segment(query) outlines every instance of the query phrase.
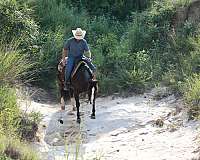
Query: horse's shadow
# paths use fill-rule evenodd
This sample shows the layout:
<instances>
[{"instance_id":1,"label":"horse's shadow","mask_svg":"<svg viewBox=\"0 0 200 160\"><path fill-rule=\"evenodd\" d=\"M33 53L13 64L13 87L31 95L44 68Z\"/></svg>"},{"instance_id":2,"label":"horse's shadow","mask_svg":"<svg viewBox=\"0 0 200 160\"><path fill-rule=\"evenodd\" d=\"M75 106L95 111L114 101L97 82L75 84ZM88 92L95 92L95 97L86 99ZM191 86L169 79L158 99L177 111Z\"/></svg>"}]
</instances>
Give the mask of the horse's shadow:
<instances>
[{"instance_id":1,"label":"horse's shadow","mask_svg":"<svg viewBox=\"0 0 200 160\"><path fill-rule=\"evenodd\" d=\"M72 110L72 106L67 105L66 108L66 110L60 110L56 112L51 116L51 120L49 122L45 131L44 140L46 143L52 146L63 146L69 144L76 144L79 139L83 140L86 135L86 133L82 130L83 124L80 124L76 122L76 111L74 111ZM81 117L86 116L84 115L88 113L83 112L79 112ZM62 123L59 121L62 120Z\"/></svg>"},{"instance_id":2,"label":"horse's shadow","mask_svg":"<svg viewBox=\"0 0 200 160\"><path fill-rule=\"evenodd\" d=\"M52 146L62 146L67 144L65 143L72 143L76 142L77 135L78 137L80 133L80 126L77 122L76 124L76 117L75 112L64 110L65 111L60 110L52 115L51 120L50 120L45 132L45 136L44 139L46 143ZM63 124L59 122L61 118L63 120Z\"/></svg>"}]
</instances>

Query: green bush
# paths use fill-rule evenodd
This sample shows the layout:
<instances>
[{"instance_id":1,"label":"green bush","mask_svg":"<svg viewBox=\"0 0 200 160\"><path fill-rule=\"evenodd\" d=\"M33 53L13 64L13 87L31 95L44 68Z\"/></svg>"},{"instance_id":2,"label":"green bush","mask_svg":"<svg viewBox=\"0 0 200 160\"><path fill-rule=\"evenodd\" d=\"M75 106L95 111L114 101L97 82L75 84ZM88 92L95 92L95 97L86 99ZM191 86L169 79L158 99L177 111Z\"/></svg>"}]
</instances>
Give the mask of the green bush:
<instances>
[{"instance_id":1,"label":"green bush","mask_svg":"<svg viewBox=\"0 0 200 160\"><path fill-rule=\"evenodd\" d=\"M144 10L150 5L153 0L128 0L124 1L120 0L112 0L114 1L106 0L92 0L94 1L88 0L75 1L73 0L67 0L66 2L69 6L72 5L73 7L77 7L80 11L81 10L84 8L90 15L94 16L99 16L103 13L106 15L108 15L116 17L121 20L123 20L129 16L130 14L131 16L131 12L136 11L140 11Z\"/></svg>"},{"instance_id":2,"label":"green bush","mask_svg":"<svg viewBox=\"0 0 200 160\"><path fill-rule=\"evenodd\" d=\"M14 90L7 87L0 87L0 122L0 128L1 132L8 133L9 135L9 133L13 134L17 129L17 127L16 127L19 121L19 117L20 113L19 109L17 105L15 92Z\"/></svg>"},{"instance_id":3,"label":"green bush","mask_svg":"<svg viewBox=\"0 0 200 160\"><path fill-rule=\"evenodd\" d=\"M183 93L185 101L189 106L189 110L190 110L189 114L191 119L198 118L200 118L200 75L198 74L199 75L194 75L186 80L186 81L183 88Z\"/></svg>"},{"instance_id":4,"label":"green bush","mask_svg":"<svg viewBox=\"0 0 200 160\"><path fill-rule=\"evenodd\" d=\"M82 27L86 24L87 20L86 13L83 11L80 12L80 11L77 12L76 8L72 8L63 1L51 0L37 0L32 3L32 6L35 10L35 14L37 15L37 19L40 23L42 30L50 30L54 31L61 27L63 27L65 31L64 33L68 35L68 37L70 32L71 34L71 29L77 27L77 26Z\"/></svg>"},{"instance_id":5,"label":"green bush","mask_svg":"<svg viewBox=\"0 0 200 160\"><path fill-rule=\"evenodd\" d=\"M62 51L64 40L63 30L61 28L53 32L51 30L46 33L43 34L39 37L41 38L40 41L40 52L35 55L35 59L33 60L37 61L37 66L35 66L37 71L40 76L37 78L43 78L45 77L41 75L47 74L50 75L54 74L55 76L56 66L58 62L58 61L62 54ZM46 75L45 76L46 78Z\"/></svg>"},{"instance_id":6,"label":"green bush","mask_svg":"<svg viewBox=\"0 0 200 160\"><path fill-rule=\"evenodd\" d=\"M193 26L188 27L188 22L185 23L187 24L183 24L182 29L178 28L176 34L172 35L170 39L167 49L167 56L166 56L168 60L166 64L167 67L168 65L168 70L164 75L166 74L166 77L162 77L166 83L167 78L168 80L169 84L173 85L176 88L178 88L179 83L184 81L186 79L191 76L195 73L199 73L200 56L199 55L199 34L197 29L188 29L191 27L193 28ZM171 78L171 79L168 78L172 77Z\"/></svg>"},{"instance_id":7,"label":"green bush","mask_svg":"<svg viewBox=\"0 0 200 160\"><path fill-rule=\"evenodd\" d=\"M122 40L127 41L128 45L128 51L131 52L136 52L144 50L150 49L154 41L157 37L156 37L158 30L153 22L151 17L149 14L149 12L145 12L139 13L135 12L137 13L133 13L132 18L132 22L129 24L127 36Z\"/></svg>"},{"instance_id":8,"label":"green bush","mask_svg":"<svg viewBox=\"0 0 200 160\"><path fill-rule=\"evenodd\" d=\"M16 43L12 40L20 39L18 47L19 46L25 52L29 51L29 52L34 48L34 44L36 41L39 34L38 31L38 27L36 23L32 17L32 10L24 5L23 6L19 3L13 0L3 0L5 1L0 1L0 31L1 29L0 36L1 40L4 41L4 44Z\"/></svg>"},{"instance_id":9,"label":"green bush","mask_svg":"<svg viewBox=\"0 0 200 160\"><path fill-rule=\"evenodd\" d=\"M27 81L31 79L28 78L32 78L33 74L33 72L30 72L30 69L32 69L34 65L34 62L30 63L29 56L28 56L25 54L21 54L19 50L17 50L13 44L9 46L5 47L4 46L3 44L0 44L0 65L1 63L0 70L0 85L7 83L11 84L22 78L26 79Z\"/></svg>"},{"instance_id":10,"label":"green bush","mask_svg":"<svg viewBox=\"0 0 200 160\"><path fill-rule=\"evenodd\" d=\"M21 115L23 116L20 116L19 122L17 128L17 132L19 136L22 140L25 140L29 142L32 141L34 141L36 137L36 134L38 130L38 124L39 124L41 120L41 116L43 116L38 112L39 113L34 112L32 112L28 114L26 113Z\"/></svg>"},{"instance_id":11,"label":"green bush","mask_svg":"<svg viewBox=\"0 0 200 160\"><path fill-rule=\"evenodd\" d=\"M38 160L39 158L37 154L32 151L32 148L28 147L29 146L21 142L17 139L12 137L1 135L0 136L0 159L5 160L15 159L22 160Z\"/></svg>"},{"instance_id":12,"label":"green bush","mask_svg":"<svg viewBox=\"0 0 200 160\"><path fill-rule=\"evenodd\" d=\"M87 31L86 37L91 49L95 65L97 66L101 92L105 92L109 90L109 93L126 89L131 90L143 90L147 83L157 83L162 79L167 80L166 76L170 73L170 81L175 85L189 76L194 72L198 72L199 68L198 33L198 27L188 22L174 30L172 24L173 19L177 6L185 6L190 2L184 1L178 1L177 3L167 0L144 1L130 2L127 7L126 2L115 2L111 5L107 0L100 2L99 8L95 10L96 4L92 2L81 1L81 3L69 0L65 1L36 0L24 6L24 2L9 3L10 6L14 6L14 10L20 11L22 15L32 8L25 19L25 23L28 19L37 21L40 27L31 27L41 32L37 37L34 47L31 48L32 50L31 60L39 62L34 68L38 73L37 81L43 81L46 86L47 78L52 79L50 83L55 82L56 66L58 60L61 56L64 41L72 35L71 30L77 27L81 27ZM130 10L120 11L118 7L127 8L131 8ZM105 11L103 15L98 15L101 10ZM15 14L11 10L8 14ZM30 32L31 34L37 32Z\"/></svg>"},{"instance_id":13,"label":"green bush","mask_svg":"<svg viewBox=\"0 0 200 160\"><path fill-rule=\"evenodd\" d=\"M0 160L12 160L12 159L3 154L4 155L0 155Z\"/></svg>"}]
</instances>

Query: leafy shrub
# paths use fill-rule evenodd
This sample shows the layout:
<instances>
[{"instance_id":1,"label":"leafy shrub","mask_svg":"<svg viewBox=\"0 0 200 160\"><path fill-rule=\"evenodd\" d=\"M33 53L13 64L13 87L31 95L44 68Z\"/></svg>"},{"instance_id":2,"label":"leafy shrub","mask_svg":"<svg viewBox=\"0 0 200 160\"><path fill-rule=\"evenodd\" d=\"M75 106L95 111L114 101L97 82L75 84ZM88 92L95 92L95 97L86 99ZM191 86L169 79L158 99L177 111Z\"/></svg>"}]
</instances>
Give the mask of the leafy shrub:
<instances>
[{"instance_id":1,"label":"leafy shrub","mask_svg":"<svg viewBox=\"0 0 200 160\"><path fill-rule=\"evenodd\" d=\"M88 40L92 45L97 45L96 40L100 38L104 35L111 34L115 34L118 38L120 42L121 35L122 36L124 34L127 27L126 28L126 24L123 24L119 21L116 18L103 15L104 16L98 16L92 17L87 20L87 25L83 27L85 27L87 28L87 32L86 37ZM113 27L110 27L111 26Z\"/></svg>"},{"instance_id":2,"label":"leafy shrub","mask_svg":"<svg viewBox=\"0 0 200 160\"><path fill-rule=\"evenodd\" d=\"M38 130L38 124L40 123L41 119L41 115L40 113L32 112L29 114L24 114L22 115L24 116L20 117L18 129L18 134L19 134L21 139L25 140L31 142L29 141L34 141L36 137L36 134Z\"/></svg>"},{"instance_id":3,"label":"leafy shrub","mask_svg":"<svg viewBox=\"0 0 200 160\"><path fill-rule=\"evenodd\" d=\"M43 30L50 30L54 31L61 27L63 27L65 31L64 33L68 35L68 37L70 32L71 34L71 29L77 27L77 26L82 27L86 24L87 20L86 13L83 11L79 11L77 12L76 8L72 8L63 1L51 0L37 0L33 2L32 7L34 7L37 18Z\"/></svg>"},{"instance_id":4,"label":"leafy shrub","mask_svg":"<svg viewBox=\"0 0 200 160\"><path fill-rule=\"evenodd\" d=\"M16 46L13 44L7 47L3 47L5 46L1 44L0 47L0 65L1 63L0 70L0 85L2 85L4 83L13 83L17 81L15 80L18 80L23 77L27 80L32 76L33 72L32 73L28 71L33 67L34 62L30 63L28 56L24 54L21 54L20 51L16 50L16 48L11 48ZM30 75L31 73L31 76Z\"/></svg>"},{"instance_id":5,"label":"leafy shrub","mask_svg":"<svg viewBox=\"0 0 200 160\"><path fill-rule=\"evenodd\" d=\"M175 1L175 4L180 7L185 7L189 5L192 1L193 0L179 0Z\"/></svg>"},{"instance_id":6,"label":"leafy shrub","mask_svg":"<svg viewBox=\"0 0 200 160\"><path fill-rule=\"evenodd\" d=\"M150 5L153 0L125 0L127 1L116 0L112 1L108 0L92 0L94 1L87 0L75 1L71 0L67 0L66 3L69 5L73 5L71 6L79 8L79 10L86 9L87 13L88 11L90 15L94 16L99 16L103 13L106 15L114 16L121 20L123 20L129 16L130 14L131 16L131 12L136 11L140 11L144 10Z\"/></svg>"},{"instance_id":7,"label":"leafy shrub","mask_svg":"<svg viewBox=\"0 0 200 160\"><path fill-rule=\"evenodd\" d=\"M4 155L0 155L0 160L12 160L12 159L3 154Z\"/></svg>"},{"instance_id":8,"label":"leafy shrub","mask_svg":"<svg viewBox=\"0 0 200 160\"><path fill-rule=\"evenodd\" d=\"M1 135L0 136L0 158L2 158L2 160L18 159L21 160L37 160L39 159L37 155L33 152L31 148L27 145L21 142L17 139L12 137Z\"/></svg>"},{"instance_id":9,"label":"leafy shrub","mask_svg":"<svg viewBox=\"0 0 200 160\"><path fill-rule=\"evenodd\" d=\"M44 77L41 76L45 74L51 73L55 75L55 71L56 65L58 62L59 57L61 57L62 53L62 49L64 41L64 39L62 29L59 29L54 32L52 31L48 31L48 32L41 35L40 46L40 52L35 55L35 59L33 60L37 61L37 63L36 70L37 70L40 77L37 78L45 78Z\"/></svg>"},{"instance_id":10,"label":"leafy shrub","mask_svg":"<svg viewBox=\"0 0 200 160\"><path fill-rule=\"evenodd\" d=\"M41 119L41 115L38 113L33 112L29 114L25 114L21 112L17 103L15 90L7 87L0 87L0 134L14 135L18 135L21 139L29 141L33 141L35 139L36 133L38 129L38 125Z\"/></svg>"},{"instance_id":11,"label":"leafy shrub","mask_svg":"<svg viewBox=\"0 0 200 160\"><path fill-rule=\"evenodd\" d=\"M37 25L31 16L32 11L24 5L23 7L16 2L12 0L7 0L3 1L0 1L0 29L1 31L0 36L1 40L3 40L5 44L8 44L13 43L13 39L18 39L22 38L18 46L20 46L24 51L28 51L32 50L33 47L38 35L39 35L38 31L38 27Z\"/></svg>"},{"instance_id":12,"label":"leafy shrub","mask_svg":"<svg viewBox=\"0 0 200 160\"><path fill-rule=\"evenodd\" d=\"M186 102L189 106L190 112L189 111L190 115L191 120L192 119L197 117L198 119L200 115L200 75L193 75L193 76L187 79L185 83L183 88L184 88L183 90L184 98Z\"/></svg>"},{"instance_id":13,"label":"leafy shrub","mask_svg":"<svg viewBox=\"0 0 200 160\"><path fill-rule=\"evenodd\" d=\"M150 17L148 12L143 12L141 13L133 13L132 17L132 21L134 21L129 24L128 32L127 35L124 40L128 42L128 50L131 52L136 52L149 49L152 45L154 40L155 40L157 33L157 29L153 23L151 17Z\"/></svg>"},{"instance_id":14,"label":"leafy shrub","mask_svg":"<svg viewBox=\"0 0 200 160\"><path fill-rule=\"evenodd\" d=\"M7 87L0 87L0 121L0 130L5 133L12 133L16 131L17 127L16 127L19 121L19 117L20 113L19 109L17 105L15 92L14 90Z\"/></svg>"}]
</instances>

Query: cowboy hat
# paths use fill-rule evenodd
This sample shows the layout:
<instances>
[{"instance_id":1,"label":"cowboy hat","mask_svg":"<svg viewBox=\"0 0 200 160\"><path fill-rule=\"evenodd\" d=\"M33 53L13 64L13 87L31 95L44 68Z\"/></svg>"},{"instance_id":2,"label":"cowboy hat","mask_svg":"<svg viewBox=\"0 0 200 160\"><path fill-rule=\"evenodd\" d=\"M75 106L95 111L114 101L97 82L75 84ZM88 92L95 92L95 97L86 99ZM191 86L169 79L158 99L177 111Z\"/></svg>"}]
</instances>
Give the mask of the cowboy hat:
<instances>
[{"instance_id":1,"label":"cowboy hat","mask_svg":"<svg viewBox=\"0 0 200 160\"><path fill-rule=\"evenodd\" d=\"M76 30L72 30L73 35L75 38L79 40L84 38L84 37L86 33L86 31L81 29L82 28L77 28Z\"/></svg>"}]
</instances>

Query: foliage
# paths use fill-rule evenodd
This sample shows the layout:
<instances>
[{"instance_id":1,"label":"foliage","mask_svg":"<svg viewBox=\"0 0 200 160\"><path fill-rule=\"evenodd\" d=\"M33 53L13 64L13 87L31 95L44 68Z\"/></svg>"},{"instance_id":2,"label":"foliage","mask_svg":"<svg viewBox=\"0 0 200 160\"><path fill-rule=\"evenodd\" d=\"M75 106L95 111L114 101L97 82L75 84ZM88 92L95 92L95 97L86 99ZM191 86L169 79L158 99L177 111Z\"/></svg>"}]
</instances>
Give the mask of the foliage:
<instances>
[{"instance_id":1,"label":"foliage","mask_svg":"<svg viewBox=\"0 0 200 160\"><path fill-rule=\"evenodd\" d=\"M192 1L193 0L178 0L175 2L177 6L181 7L185 7L189 5Z\"/></svg>"},{"instance_id":2,"label":"foliage","mask_svg":"<svg viewBox=\"0 0 200 160\"><path fill-rule=\"evenodd\" d=\"M4 155L0 155L0 160L12 160L12 159L3 154Z\"/></svg>"},{"instance_id":3,"label":"foliage","mask_svg":"<svg viewBox=\"0 0 200 160\"><path fill-rule=\"evenodd\" d=\"M26 7L27 6L20 6L16 1L12 0L6 0L4 1L0 1L0 28L1 32L0 35L1 40L3 40L5 44L16 43L12 41L16 39L21 39L20 43L18 44L22 49L23 47L24 52L30 51L34 48L34 44L36 40L39 33L38 32L38 27L31 15L32 15L32 11L31 9Z\"/></svg>"},{"instance_id":4,"label":"foliage","mask_svg":"<svg viewBox=\"0 0 200 160\"><path fill-rule=\"evenodd\" d=\"M89 14L92 15L98 15L96 16L102 15L102 13L116 17L121 20L125 19L128 16L134 11L141 11L145 9L150 5L153 0L125 0L127 1L119 0L92 0L94 1L86 0L76 1L70 0L66 0L66 2L68 5L72 5L73 7L77 7L79 10L86 9Z\"/></svg>"},{"instance_id":5,"label":"foliage","mask_svg":"<svg viewBox=\"0 0 200 160\"><path fill-rule=\"evenodd\" d=\"M64 33L66 33L69 35L71 28L76 28L74 27L79 26L83 27L84 23L85 25L87 20L86 13L84 12L76 12L78 11L74 8L68 8L70 7L63 2L65 1L49 0L36 0L32 5L32 7L34 7L36 15L38 16L38 21L39 21L42 28L43 29L51 30L55 31L58 28L63 27L65 31Z\"/></svg>"},{"instance_id":6,"label":"foliage","mask_svg":"<svg viewBox=\"0 0 200 160\"><path fill-rule=\"evenodd\" d=\"M79 1L63 0L65 1L53 0L48 0L24 1L16 2L8 0L0 4L2 9L1 14L4 17L1 26L9 26L11 32L20 22L19 32L28 33L25 37L33 37L34 41L30 40L31 52L31 60L38 62L34 68L37 72L37 80L46 82L46 78L51 79L51 83L55 81L56 65L61 55L64 41L72 35L70 30L80 27L87 30L86 38L89 43L93 57L93 61L97 67L98 71L98 77L100 84L100 91L109 93L116 92L123 90L136 91L142 91L149 84L159 83L161 80L168 84L176 86L194 73L198 73L199 67L199 32L197 24L186 22L178 28L173 28L173 20L177 7L187 6L190 2L186 0L173 2L168 0L162 0L142 1L138 0L132 1L125 1L115 0L111 1L105 0L101 1L97 0L90 2L86 0ZM24 46L19 46L22 51L27 48ZM16 20L9 17L15 17L19 18ZM27 27L29 21L31 25ZM19 13L23 18L20 19ZM8 37L12 38L12 34Z\"/></svg>"},{"instance_id":7,"label":"foliage","mask_svg":"<svg viewBox=\"0 0 200 160\"><path fill-rule=\"evenodd\" d=\"M93 61L97 68L97 74L100 86L100 92L110 94L114 92L127 91L132 91L141 93L149 84L152 86L157 83L161 82L171 86L181 91L186 102L190 107L191 116L198 116L199 112L199 90L200 52L199 48L200 44L200 39L199 26L188 21L176 28L173 25L173 20L177 7L185 7L190 4L190 0L179 0L175 3L170 0L93 0L83 0L79 1L65 0L33 0L25 1L5 0L0 2L0 39L1 37L0 47L0 134L13 134L17 133L24 139L33 140L39 118L38 114L20 116L19 110L16 100L15 91L9 87L19 80L24 80L28 81L36 77L36 81L43 86L47 84L54 84L56 76L56 65L62 53L63 44L68 38L72 36L71 30L80 27L87 30L86 39L88 41L92 54ZM6 147L18 152L22 159L21 148L14 146L7 140L0 144L0 159L7 159L4 151Z\"/></svg>"},{"instance_id":8,"label":"foliage","mask_svg":"<svg viewBox=\"0 0 200 160\"><path fill-rule=\"evenodd\" d=\"M31 60L38 62L34 69L37 70L38 81L44 80L46 84L46 77L52 78L54 82L56 71L56 65L61 55L64 41L71 36L71 29L78 27L86 28L87 32L86 38L90 45L93 56L94 62L98 69L98 77L100 81L100 88L102 92L108 91L112 92L126 89L130 90L138 88L145 88L145 85L151 81L160 81L166 74L174 75L174 83L184 79L187 75L191 75L194 70L198 70L198 52L197 48L198 40L194 38L194 34L198 34L194 25L188 22L174 31L172 27L172 20L175 13L176 6L170 1L166 0L158 1L131 1L127 6L128 1L108 1L106 0L99 2L98 7L95 2L87 2L87 0L79 2L67 0L61 1L53 0L50 4L49 0L37 0L35 1L15 3L12 1L7 0L8 6L13 6L13 10L19 11L21 15L26 14L23 22L32 21L39 21L39 26L32 27L35 32L29 32L32 34L39 30L40 33L35 43L36 49L32 49L32 55ZM186 2L178 1L175 5L186 4ZM15 23L11 23L11 28L15 27ZM16 13L9 11L10 15ZM104 12L104 16L98 14ZM127 17L128 22L123 18ZM147 6L148 10L144 10ZM195 64L191 62L195 60ZM24 31L24 28L19 29ZM25 13L29 10L28 14Z\"/></svg>"},{"instance_id":9,"label":"foliage","mask_svg":"<svg viewBox=\"0 0 200 160\"><path fill-rule=\"evenodd\" d=\"M10 42L10 44L4 44L5 42L0 41L0 64L1 62L0 71L0 136L5 135L9 136L8 141L10 141L8 144L0 139L0 148L5 147L3 150L0 150L0 158L3 159L8 160L9 155L15 153L19 156L18 159L36 159L34 155L32 156L32 152L25 150L25 146L20 148L20 146L18 148L13 144L9 144L14 142L13 137L18 136L17 134L20 127L19 123L20 123L21 119L20 117L21 113L17 104L16 94L16 90L10 87L18 81L29 81L33 74L34 74L33 70L34 62L30 62L30 58L29 53L27 54L22 53L23 51L19 49L20 40L15 42ZM20 145L19 142L17 145Z\"/></svg>"},{"instance_id":10,"label":"foliage","mask_svg":"<svg viewBox=\"0 0 200 160\"><path fill-rule=\"evenodd\" d=\"M191 119L198 118L200 118L199 116L200 114L200 75L198 74L194 74L194 75L187 79L186 80L186 81L183 86L183 91L182 89L184 96L185 101L189 106L189 110L190 110L189 114Z\"/></svg>"},{"instance_id":11,"label":"foliage","mask_svg":"<svg viewBox=\"0 0 200 160\"><path fill-rule=\"evenodd\" d=\"M30 70L34 65L34 63L30 63L29 60L28 56L25 54L21 54L20 51L15 48L16 46L12 44L10 46L4 47L5 46L1 44L0 47L0 65L1 63L0 70L0 85L7 83L13 83L15 82L21 78L25 78L27 81L30 80L28 77L32 78L31 77L34 74L33 72L31 73Z\"/></svg>"},{"instance_id":12,"label":"foliage","mask_svg":"<svg viewBox=\"0 0 200 160\"><path fill-rule=\"evenodd\" d=\"M24 138L22 139L31 140L36 137L33 133L36 133L37 129L37 128L33 130L29 130L27 129L31 127L29 126L37 125L39 122L39 115L35 113L29 114L31 115L26 115L27 120L28 119L27 123L21 123L25 117L21 117L21 113L17 104L16 95L15 90L10 88L6 86L0 86L0 138L0 159L5 160L9 160L10 158L9 157L13 155L14 156L19 156L18 159L22 159L25 160L29 159L32 160L37 159L33 152L28 149L26 145L22 145L17 139L15 144L15 137ZM26 137L23 135L28 135L24 133L28 133L30 134ZM6 137L2 136L6 134ZM31 135L34 135L30 138Z\"/></svg>"},{"instance_id":13,"label":"foliage","mask_svg":"<svg viewBox=\"0 0 200 160\"><path fill-rule=\"evenodd\" d=\"M38 124L40 123L41 119L41 115L38 111L38 113L34 112L32 112L28 114L26 113L22 115L24 116L20 117L20 118L18 129L17 131L20 136L21 139L28 141L34 141L36 137L36 134L38 130Z\"/></svg>"},{"instance_id":14,"label":"foliage","mask_svg":"<svg viewBox=\"0 0 200 160\"><path fill-rule=\"evenodd\" d=\"M9 133L15 132L17 128L16 127L17 124L19 120L19 116L20 112L16 102L16 96L14 90L11 89L7 87L0 87L0 121L0 131L4 133L6 132Z\"/></svg>"},{"instance_id":15,"label":"foliage","mask_svg":"<svg viewBox=\"0 0 200 160\"><path fill-rule=\"evenodd\" d=\"M17 139L12 137L1 135L0 136L0 159L5 160L15 159L24 160L37 160L38 158L38 156L33 152L31 148L27 145L21 142Z\"/></svg>"}]
</instances>

